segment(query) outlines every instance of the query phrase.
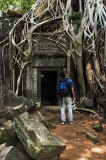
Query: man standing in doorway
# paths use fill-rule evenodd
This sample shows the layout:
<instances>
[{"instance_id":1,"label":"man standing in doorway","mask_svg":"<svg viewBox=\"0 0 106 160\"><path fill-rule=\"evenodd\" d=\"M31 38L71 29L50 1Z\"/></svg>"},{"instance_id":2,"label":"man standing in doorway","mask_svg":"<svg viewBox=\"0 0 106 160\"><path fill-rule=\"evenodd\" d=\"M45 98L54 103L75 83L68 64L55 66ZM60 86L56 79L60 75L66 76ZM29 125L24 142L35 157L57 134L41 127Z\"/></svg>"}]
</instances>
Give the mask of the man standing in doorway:
<instances>
[{"instance_id":1,"label":"man standing in doorway","mask_svg":"<svg viewBox=\"0 0 106 160\"><path fill-rule=\"evenodd\" d=\"M72 100L73 98L75 102L75 96L74 87L72 79L68 78L67 72L66 71L62 71L60 74L59 87L60 104L61 108L61 124L64 125L66 120L65 110L67 107L68 111L68 118L69 124L73 124L73 117L72 108L73 108L72 104Z\"/></svg>"}]
</instances>

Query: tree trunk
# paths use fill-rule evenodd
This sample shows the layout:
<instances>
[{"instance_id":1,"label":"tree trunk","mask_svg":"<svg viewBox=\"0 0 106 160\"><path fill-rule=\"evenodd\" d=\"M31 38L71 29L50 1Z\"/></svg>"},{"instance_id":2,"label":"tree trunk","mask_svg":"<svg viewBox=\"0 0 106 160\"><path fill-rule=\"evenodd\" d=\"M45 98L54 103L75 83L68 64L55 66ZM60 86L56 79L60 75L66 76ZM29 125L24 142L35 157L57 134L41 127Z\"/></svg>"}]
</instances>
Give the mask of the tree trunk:
<instances>
[{"instance_id":1,"label":"tree trunk","mask_svg":"<svg viewBox=\"0 0 106 160\"><path fill-rule=\"evenodd\" d=\"M82 58L82 45L81 45L77 48L75 49L77 49L76 52L78 53L77 56L77 69L78 79L80 86L80 97L86 97L86 92L84 78L83 71ZM79 55L78 56L78 54L79 54Z\"/></svg>"},{"instance_id":2,"label":"tree trunk","mask_svg":"<svg viewBox=\"0 0 106 160\"><path fill-rule=\"evenodd\" d=\"M12 32L10 30L9 39L9 62L10 76L10 87L12 91L13 87L13 67L12 69L13 65L13 59L11 53L12 55L12 44L11 40L12 38L11 34Z\"/></svg>"},{"instance_id":3,"label":"tree trunk","mask_svg":"<svg viewBox=\"0 0 106 160\"><path fill-rule=\"evenodd\" d=\"M77 62L77 69L78 79L80 86L80 97L86 97L86 92L85 83L83 70L83 66L82 62L83 64L82 59L82 49L83 39L84 25L86 23L86 19L87 18L83 17L80 28L78 34L76 38L77 42L77 47L75 47L76 56Z\"/></svg>"},{"instance_id":4,"label":"tree trunk","mask_svg":"<svg viewBox=\"0 0 106 160\"><path fill-rule=\"evenodd\" d=\"M20 82L21 80L23 69L21 69L20 72L17 82L17 86L16 90L15 95L18 95Z\"/></svg>"},{"instance_id":5,"label":"tree trunk","mask_svg":"<svg viewBox=\"0 0 106 160\"><path fill-rule=\"evenodd\" d=\"M72 54L72 41L70 41L70 49L68 50L67 57L67 70L70 76L70 62Z\"/></svg>"},{"instance_id":6,"label":"tree trunk","mask_svg":"<svg viewBox=\"0 0 106 160\"><path fill-rule=\"evenodd\" d=\"M2 71L3 75L3 80L4 84L2 85L5 85L5 69L4 56L4 50L2 49L1 53L2 51L2 61L3 73Z\"/></svg>"},{"instance_id":7,"label":"tree trunk","mask_svg":"<svg viewBox=\"0 0 106 160\"><path fill-rule=\"evenodd\" d=\"M105 30L105 49L104 53L105 51L104 56L104 60L106 64L106 28Z\"/></svg>"}]
</instances>

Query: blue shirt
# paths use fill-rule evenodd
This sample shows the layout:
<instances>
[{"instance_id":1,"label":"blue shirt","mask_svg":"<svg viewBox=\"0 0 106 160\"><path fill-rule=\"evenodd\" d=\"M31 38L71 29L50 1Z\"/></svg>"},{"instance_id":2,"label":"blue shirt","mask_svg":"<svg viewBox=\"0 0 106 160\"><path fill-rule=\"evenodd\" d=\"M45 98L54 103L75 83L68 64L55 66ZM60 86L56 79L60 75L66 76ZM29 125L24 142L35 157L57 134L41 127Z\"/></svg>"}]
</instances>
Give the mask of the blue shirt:
<instances>
[{"instance_id":1,"label":"blue shirt","mask_svg":"<svg viewBox=\"0 0 106 160\"><path fill-rule=\"evenodd\" d=\"M72 90L70 89L74 87L74 85L72 79L68 78L65 78L66 81L69 87L67 88L69 88L68 91L68 95L69 97L73 97Z\"/></svg>"},{"instance_id":2,"label":"blue shirt","mask_svg":"<svg viewBox=\"0 0 106 160\"><path fill-rule=\"evenodd\" d=\"M64 79L68 82L67 83L70 87L74 87L74 85L72 79L68 78L66 78Z\"/></svg>"}]
</instances>

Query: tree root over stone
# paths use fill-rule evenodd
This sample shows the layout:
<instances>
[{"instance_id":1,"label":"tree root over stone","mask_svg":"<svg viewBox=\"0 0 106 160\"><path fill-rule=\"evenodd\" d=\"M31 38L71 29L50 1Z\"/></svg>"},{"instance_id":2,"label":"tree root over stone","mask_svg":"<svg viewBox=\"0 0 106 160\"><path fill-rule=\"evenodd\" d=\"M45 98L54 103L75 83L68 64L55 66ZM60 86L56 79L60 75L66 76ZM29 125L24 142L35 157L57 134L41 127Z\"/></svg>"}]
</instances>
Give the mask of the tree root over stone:
<instances>
[{"instance_id":1,"label":"tree root over stone","mask_svg":"<svg viewBox=\"0 0 106 160\"><path fill-rule=\"evenodd\" d=\"M89 112L95 115L95 118L96 116L99 120L100 118L99 114L92 110L83 108L78 108L75 110L80 111Z\"/></svg>"}]
</instances>

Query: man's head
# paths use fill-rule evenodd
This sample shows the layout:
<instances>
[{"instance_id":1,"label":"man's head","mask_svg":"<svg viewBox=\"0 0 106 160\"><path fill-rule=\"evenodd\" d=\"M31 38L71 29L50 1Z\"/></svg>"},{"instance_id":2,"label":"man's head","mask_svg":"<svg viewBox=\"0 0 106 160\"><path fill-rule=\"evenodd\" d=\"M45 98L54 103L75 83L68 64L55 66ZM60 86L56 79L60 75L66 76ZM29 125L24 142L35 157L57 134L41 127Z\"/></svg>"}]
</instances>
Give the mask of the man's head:
<instances>
[{"instance_id":1,"label":"man's head","mask_svg":"<svg viewBox=\"0 0 106 160\"><path fill-rule=\"evenodd\" d=\"M66 76L66 71L61 71L60 73L60 77L65 78Z\"/></svg>"}]
</instances>

